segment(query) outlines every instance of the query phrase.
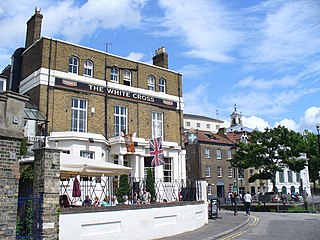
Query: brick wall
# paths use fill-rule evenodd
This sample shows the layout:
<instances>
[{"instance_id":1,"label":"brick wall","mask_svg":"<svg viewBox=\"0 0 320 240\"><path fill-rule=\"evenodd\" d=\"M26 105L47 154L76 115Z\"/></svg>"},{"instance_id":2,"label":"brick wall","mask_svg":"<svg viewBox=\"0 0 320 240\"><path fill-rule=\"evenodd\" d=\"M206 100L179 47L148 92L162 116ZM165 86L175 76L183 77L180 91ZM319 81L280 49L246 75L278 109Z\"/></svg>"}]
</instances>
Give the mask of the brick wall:
<instances>
[{"instance_id":1,"label":"brick wall","mask_svg":"<svg viewBox=\"0 0 320 240\"><path fill-rule=\"evenodd\" d=\"M0 208L0 239L6 240L9 239L15 239L16 231L17 204L18 196L18 187L20 175L19 172L19 163L21 139L23 138L23 123L24 125L23 113L25 102L28 98L12 93L6 92L0 94L0 169L0 197L1 201Z\"/></svg>"},{"instance_id":2,"label":"brick wall","mask_svg":"<svg viewBox=\"0 0 320 240\"><path fill-rule=\"evenodd\" d=\"M35 150L34 171L34 181L33 185L35 197L41 194L43 198L43 202L41 208L41 214L42 212L41 221L43 226L42 229L42 239L54 240L58 239L59 219L58 221L59 203L59 195L60 173L60 154L58 149L43 148Z\"/></svg>"},{"instance_id":3,"label":"brick wall","mask_svg":"<svg viewBox=\"0 0 320 240\"><path fill-rule=\"evenodd\" d=\"M103 95L93 94L86 92L79 92L50 88L49 101L49 113L48 117L49 123L49 132L54 131L71 131L71 105L72 97L88 99L88 132L102 134L103 136L107 132L107 138L113 137L114 133L114 105L120 105L128 107L128 124L129 132L136 132L138 137L150 139L152 135L151 131L152 127L151 116L152 111L158 111L164 113L164 140L176 142L180 143L182 120L179 111L153 106L146 103L134 102L124 99L114 98L108 95L107 102L107 111L105 111L105 98ZM83 64L86 59L90 60L94 63L93 72L94 79L110 79L110 67L115 66L120 69L119 84L123 84L123 73L122 68L132 69L132 86L148 90L147 79L150 73L156 78L155 87L157 93L159 89L159 79L162 78L166 79L166 85L167 93L174 96L181 96L181 75L169 70L133 61L91 49L77 46L63 42L52 40L51 55L51 74L56 70L64 72L68 72L69 56L76 56L79 60L79 71L78 75L83 75ZM31 47L24 55L22 62L22 78L26 77L36 70L42 67L49 68L50 39L43 38ZM39 106L40 111L45 114L47 110L47 85L41 85L30 90L27 94L34 103ZM95 114L90 113L91 107L95 107ZM107 131L104 130L107 124Z\"/></svg>"}]
</instances>

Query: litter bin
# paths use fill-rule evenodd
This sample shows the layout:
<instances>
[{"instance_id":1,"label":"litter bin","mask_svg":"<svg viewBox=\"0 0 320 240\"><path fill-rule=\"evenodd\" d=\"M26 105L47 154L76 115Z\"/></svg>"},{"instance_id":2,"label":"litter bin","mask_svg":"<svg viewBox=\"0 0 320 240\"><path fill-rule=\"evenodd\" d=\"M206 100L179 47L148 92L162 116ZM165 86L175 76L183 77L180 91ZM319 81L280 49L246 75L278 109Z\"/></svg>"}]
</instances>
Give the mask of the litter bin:
<instances>
[{"instance_id":1,"label":"litter bin","mask_svg":"<svg viewBox=\"0 0 320 240\"><path fill-rule=\"evenodd\" d=\"M218 200L219 202L218 198L214 197L216 198L211 198L209 204L209 218L218 218Z\"/></svg>"}]
</instances>

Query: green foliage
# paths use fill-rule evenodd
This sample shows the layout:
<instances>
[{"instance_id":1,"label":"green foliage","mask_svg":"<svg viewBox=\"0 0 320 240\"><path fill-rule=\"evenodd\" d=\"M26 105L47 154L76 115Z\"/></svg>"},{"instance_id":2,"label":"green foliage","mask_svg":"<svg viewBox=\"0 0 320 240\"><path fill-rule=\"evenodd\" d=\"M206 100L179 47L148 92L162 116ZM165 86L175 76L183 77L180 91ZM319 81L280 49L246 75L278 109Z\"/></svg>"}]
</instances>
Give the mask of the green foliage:
<instances>
[{"instance_id":1,"label":"green foliage","mask_svg":"<svg viewBox=\"0 0 320 240\"><path fill-rule=\"evenodd\" d=\"M28 167L21 171L20 176L20 181L23 183L33 183L33 178L34 174L33 165L32 165L28 166Z\"/></svg>"},{"instance_id":2,"label":"green foliage","mask_svg":"<svg viewBox=\"0 0 320 240\"><path fill-rule=\"evenodd\" d=\"M253 175L248 179L249 183L251 183L255 182L255 181L260 179L261 180L267 180L272 178L272 174L269 172L260 172L262 173L257 173Z\"/></svg>"},{"instance_id":3,"label":"green foliage","mask_svg":"<svg viewBox=\"0 0 320 240\"><path fill-rule=\"evenodd\" d=\"M305 130L303 135L304 137L304 142L303 140L304 146L304 151L307 155L308 161L308 167L310 180L315 183L319 179L320 163L320 156L317 135L313 133L306 130Z\"/></svg>"},{"instance_id":4,"label":"green foliage","mask_svg":"<svg viewBox=\"0 0 320 240\"><path fill-rule=\"evenodd\" d=\"M146 188L149 193L150 191L152 201L155 200L155 180L153 172L151 168L150 167L147 169L146 184Z\"/></svg>"},{"instance_id":5,"label":"green foliage","mask_svg":"<svg viewBox=\"0 0 320 240\"><path fill-rule=\"evenodd\" d=\"M117 192L116 193L117 198L120 203L123 202L123 196L127 195L128 196L129 196L130 190L129 180L128 175L121 175L119 181L119 187Z\"/></svg>"},{"instance_id":6,"label":"green foliage","mask_svg":"<svg viewBox=\"0 0 320 240\"><path fill-rule=\"evenodd\" d=\"M306 166L305 160L297 159L300 157L300 153L304 152L304 146L302 134L289 130L283 126L279 126L271 129L266 128L264 132L255 131L251 133L249 144L239 143L235 156L235 161L234 165L240 168L247 169L245 168L253 167L260 170L260 173L251 177L251 181L259 179L271 179L274 192L276 188L275 183L275 175L277 171L282 171L281 165L285 165L293 171L298 172L302 170Z\"/></svg>"},{"instance_id":7,"label":"green foliage","mask_svg":"<svg viewBox=\"0 0 320 240\"><path fill-rule=\"evenodd\" d=\"M21 141L20 150L20 154L21 156L25 156L27 153L27 138L23 138Z\"/></svg>"},{"instance_id":8,"label":"green foliage","mask_svg":"<svg viewBox=\"0 0 320 240\"><path fill-rule=\"evenodd\" d=\"M19 236L32 236L33 232L33 209L32 204L33 204L32 200L28 200L27 202L27 206L26 211L24 218L17 216L16 225L16 235ZM30 238L24 238L27 239L32 239Z\"/></svg>"},{"instance_id":9,"label":"green foliage","mask_svg":"<svg viewBox=\"0 0 320 240\"><path fill-rule=\"evenodd\" d=\"M307 210L302 206L290 206L288 210L289 213L302 213L309 212L309 210Z\"/></svg>"}]
</instances>

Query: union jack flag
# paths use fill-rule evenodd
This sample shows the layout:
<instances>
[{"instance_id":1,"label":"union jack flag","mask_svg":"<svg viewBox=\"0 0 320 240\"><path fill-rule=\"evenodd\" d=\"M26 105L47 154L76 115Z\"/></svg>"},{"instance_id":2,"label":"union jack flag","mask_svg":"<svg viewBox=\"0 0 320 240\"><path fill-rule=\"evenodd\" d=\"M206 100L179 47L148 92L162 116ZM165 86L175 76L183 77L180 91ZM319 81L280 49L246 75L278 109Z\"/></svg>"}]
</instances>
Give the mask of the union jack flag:
<instances>
[{"instance_id":1,"label":"union jack flag","mask_svg":"<svg viewBox=\"0 0 320 240\"><path fill-rule=\"evenodd\" d=\"M150 143L150 155L154 156L152 158L151 165L152 167L162 165L164 165L164 160L162 144L161 137L150 140L149 145Z\"/></svg>"}]
</instances>

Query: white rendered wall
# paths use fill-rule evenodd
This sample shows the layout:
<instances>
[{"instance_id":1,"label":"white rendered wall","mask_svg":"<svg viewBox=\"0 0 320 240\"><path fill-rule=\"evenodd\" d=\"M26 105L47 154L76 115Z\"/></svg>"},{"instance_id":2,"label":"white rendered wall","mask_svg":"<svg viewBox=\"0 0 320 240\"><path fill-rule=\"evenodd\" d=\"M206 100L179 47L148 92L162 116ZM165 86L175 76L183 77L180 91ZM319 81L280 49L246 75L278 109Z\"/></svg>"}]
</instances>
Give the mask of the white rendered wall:
<instances>
[{"instance_id":1,"label":"white rendered wall","mask_svg":"<svg viewBox=\"0 0 320 240\"><path fill-rule=\"evenodd\" d=\"M292 172L292 177L293 181L292 182L288 182L288 170L289 170L286 166L284 169L284 177L285 181L284 182L280 182L279 179L279 172L277 172L276 177L276 186L279 192L283 191L282 190L282 188L284 185L287 189L287 193L291 193L291 189L290 191L291 186L294 186L295 188L295 192L299 192L300 182L297 182L296 179L296 173L294 172ZM300 177L302 180L303 186L303 190L305 190L308 195L311 195L311 190L310 185L308 168L306 166L305 169L301 171L300 172ZM269 179L268 184L268 192L271 192L273 187L272 183Z\"/></svg>"},{"instance_id":2,"label":"white rendered wall","mask_svg":"<svg viewBox=\"0 0 320 240\"><path fill-rule=\"evenodd\" d=\"M208 222L208 207L206 202L201 204L180 206L125 210L101 212L66 214L60 214L59 221L59 239L64 240L76 239L80 240L95 240L116 239L145 240L159 238L174 235L188 231L191 231L201 227Z\"/></svg>"}]
</instances>

